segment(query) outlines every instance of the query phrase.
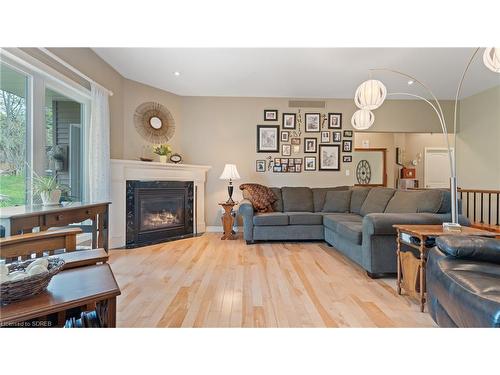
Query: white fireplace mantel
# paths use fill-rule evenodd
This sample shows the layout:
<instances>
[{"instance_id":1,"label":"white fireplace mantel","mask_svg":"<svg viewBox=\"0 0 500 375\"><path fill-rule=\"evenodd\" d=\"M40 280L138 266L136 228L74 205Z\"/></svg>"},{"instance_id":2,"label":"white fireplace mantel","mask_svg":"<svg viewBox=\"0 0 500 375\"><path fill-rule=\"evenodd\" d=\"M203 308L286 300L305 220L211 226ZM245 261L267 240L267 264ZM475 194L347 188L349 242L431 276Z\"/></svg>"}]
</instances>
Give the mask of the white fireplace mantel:
<instances>
[{"instance_id":1,"label":"white fireplace mantel","mask_svg":"<svg viewBox=\"0 0 500 375\"><path fill-rule=\"evenodd\" d=\"M194 197L196 210L196 221L194 224L195 233L201 233L205 231L205 225L204 204L206 173L211 167L199 165L162 163L156 162L147 162L132 160L111 159L111 200L109 228L110 232L110 248L125 247L126 233L126 180L173 181L193 181L195 186L195 193Z\"/></svg>"}]
</instances>

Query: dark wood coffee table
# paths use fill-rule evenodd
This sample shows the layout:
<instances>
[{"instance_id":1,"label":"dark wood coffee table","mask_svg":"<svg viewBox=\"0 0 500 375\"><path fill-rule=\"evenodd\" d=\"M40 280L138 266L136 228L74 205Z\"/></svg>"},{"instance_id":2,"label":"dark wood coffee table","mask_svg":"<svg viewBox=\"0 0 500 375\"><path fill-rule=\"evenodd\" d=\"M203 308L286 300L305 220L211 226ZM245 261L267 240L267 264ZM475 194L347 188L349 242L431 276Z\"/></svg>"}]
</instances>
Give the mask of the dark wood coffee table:
<instances>
[{"instance_id":1,"label":"dark wood coffee table","mask_svg":"<svg viewBox=\"0 0 500 375\"><path fill-rule=\"evenodd\" d=\"M103 317L105 327L116 327L116 297L121 294L119 287L108 264L95 265L65 270L54 276L45 292L31 298L0 307L0 326L12 326L17 327L30 326L34 323L27 323L34 319L39 321L39 326L43 326L43 322L47 320L47 316L57 313L57 321L56 326L64 326L67 310L79 307L88 310L98 309L106 312Z\"/></svg>"}]
</instances>

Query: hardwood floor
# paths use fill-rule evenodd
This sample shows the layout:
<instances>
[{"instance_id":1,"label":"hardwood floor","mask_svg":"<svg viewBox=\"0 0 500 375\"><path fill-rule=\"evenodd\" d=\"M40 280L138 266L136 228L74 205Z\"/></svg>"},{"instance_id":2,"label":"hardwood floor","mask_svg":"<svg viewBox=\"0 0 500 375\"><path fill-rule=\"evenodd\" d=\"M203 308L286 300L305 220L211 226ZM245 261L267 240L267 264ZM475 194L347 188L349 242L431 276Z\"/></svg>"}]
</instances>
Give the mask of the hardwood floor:
<instances>
[{"instance_id":1,"label":"hardwood floor","mask_svg":"<svg viewBox=\"0 0 500 375\"><path fill-rule=\"evenodd\" d=\"M122 292L117 303L117 326L122 327L431 327L435 326L429 314L419 312L418 304L406 297L397 296L394 279L373 280L367 277L362 269L323 243L266 243L247 246L243 240L220 241L220 234L208 233L200 237L129 250L114 250L110 252L110 263Z\"/></svg>"}]
</instances>

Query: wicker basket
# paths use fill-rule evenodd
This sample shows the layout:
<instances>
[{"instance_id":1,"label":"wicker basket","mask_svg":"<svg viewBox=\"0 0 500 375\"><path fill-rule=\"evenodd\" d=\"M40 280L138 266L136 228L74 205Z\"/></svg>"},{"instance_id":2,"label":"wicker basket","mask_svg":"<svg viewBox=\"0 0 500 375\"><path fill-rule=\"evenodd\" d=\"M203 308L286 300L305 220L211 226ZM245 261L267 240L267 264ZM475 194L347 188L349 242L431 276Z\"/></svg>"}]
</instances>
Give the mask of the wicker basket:
<instances>
[{"instance_id":1,"label":"wicker basket","mask_svg":"<svg viewBox=\"0 0 500 375\"><path fill-rule=\"evenodd\" d=\"M11 281L7 281L0 284L0 304L3 305L31 297L45 291L52 277L60 271L61 271L65 263L63 259L59 258L50 258L48 261L48 273L39 274L28 277L21 280ZM25 270L35 259L8 264L9 272Z\"/></svg>"}]
</instances>

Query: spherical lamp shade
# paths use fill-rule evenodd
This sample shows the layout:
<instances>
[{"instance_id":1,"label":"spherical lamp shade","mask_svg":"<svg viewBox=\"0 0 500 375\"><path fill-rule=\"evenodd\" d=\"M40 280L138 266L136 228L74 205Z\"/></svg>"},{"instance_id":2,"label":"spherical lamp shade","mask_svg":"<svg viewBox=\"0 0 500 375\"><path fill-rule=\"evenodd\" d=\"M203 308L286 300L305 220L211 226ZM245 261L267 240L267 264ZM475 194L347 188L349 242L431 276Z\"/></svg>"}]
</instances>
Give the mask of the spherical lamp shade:
<instances>
[{"instance_id":1,"label":"spherical lamp shade","mask_svg":"<svg viewBox=\"0 0 500 375\"><path fill-rule=\"evenodd\" d=\"M351 122L352 126L357 130L364 130L369 128L373 125L375 117L373 113L369 110L361 109L357 111L356 111L352 117Z\"/></svg>"},{"instance_id":2,"label":"spherical lamp shade","mask_svg":"<svg viewBox=\"0 0 500 375\"><path fill-rule=\"evenodd\" d=\"M385 99L387 94L387 90L384 84L377 80L367 80L358 87L356 91L354 100L357 107L361 109L372 110L377 108L381 106Z\"/></svg>"},{"instance_id":3,"label":"spherical lamp shade","mask_svg":"<svg viewBox=\"0 0 500 375\"><path fill-rule=\"evenodd\" d=\"M500 48L498 47L489 47L491 48L486 48L486 49L483 56L483 61L486 66L492 71L498 73L500 73Z\"/></svg>"}]
</instances>

